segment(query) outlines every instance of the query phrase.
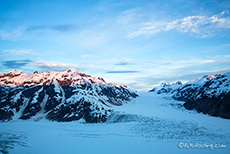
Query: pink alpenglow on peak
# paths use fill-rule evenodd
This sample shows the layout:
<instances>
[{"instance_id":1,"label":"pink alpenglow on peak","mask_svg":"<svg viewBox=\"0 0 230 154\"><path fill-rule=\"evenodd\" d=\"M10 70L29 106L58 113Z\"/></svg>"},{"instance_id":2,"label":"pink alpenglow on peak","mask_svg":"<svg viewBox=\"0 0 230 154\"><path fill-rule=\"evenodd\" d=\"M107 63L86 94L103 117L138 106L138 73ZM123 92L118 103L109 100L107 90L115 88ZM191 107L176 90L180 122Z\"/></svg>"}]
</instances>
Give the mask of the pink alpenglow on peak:
<instances>
[{"instance_id":1,"label":"pink alpenglow on peak","mask_svg":"<svg viewBox=\"0 0 230 154\"><path fill-rule=\"evenodd\" d=\"M82 84L86 82L93 84L108 84L117 87L127 88L127 86L123 86L113 83L107 83L103 78L99 77L94 77L90 75L88 75L73 68L71 68L60 72L50 71L38 73L36 70L33 74L26 74L20 71L13 70L13 71L6 73L0 73L0 85L11 86L15 86L34 85L47 85L53 82L54 82L58 85L63 86L77 85Z\"/></svg>"},{"instance_id":2,"label":"pink alpenglow on peak","mask_svg":"<svg viewBox=\"0 0 230 154\"><path fill-rule=\"evenodd\" d=\"M21 119L33 119L37 121L43 118L53 121L57 121L64 122L64 121L85 120L85 122L92 123L105 122L113 112L113 106L120 106L129 102L138 97L137 93L130 89L126 86L122 86L114 83L107 83L103 78L91 76L74 69L68 69L61 72L56 72L52 71L39 73L35 71L33 74L25 74L19 71L15 71L0 74L0 121L5 121Z\"/></svg>"}]
</instances>

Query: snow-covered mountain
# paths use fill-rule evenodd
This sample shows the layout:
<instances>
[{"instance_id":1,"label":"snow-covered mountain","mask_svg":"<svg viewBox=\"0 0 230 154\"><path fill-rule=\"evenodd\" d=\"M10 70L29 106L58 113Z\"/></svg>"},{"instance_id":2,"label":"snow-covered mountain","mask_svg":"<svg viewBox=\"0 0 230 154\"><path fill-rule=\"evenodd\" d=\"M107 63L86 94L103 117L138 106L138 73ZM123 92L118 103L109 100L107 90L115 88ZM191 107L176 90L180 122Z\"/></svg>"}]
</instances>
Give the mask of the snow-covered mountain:
<instances>
[{"instance_id":1,"label":"snow-covered mountain","mask_svg":"<svg viewBox=\"0 0 230 154\"><path fill-rule=\"evenodd\" d=\"M111 106L118 106L128 102L132 99L137 97L137 94L126 86L122 86L117 84L105 82L103 78L90 76L74 69L68 69L62 72L44 72L40 73L36 72L32 74L25 74L19 71L12 71L8 73L0 73L0 120L5 121L5 120L28 119L38 120L42 118L46 118L50 120L61 121L68 121L84 119L87 122L104 122L111 113L112 111Z\"/></svg>"},{"instance_id":2,"label":"snow-covered mountain","mask_svg":"<svg viewBox=\"0 0 230 154\"><path fill-rule=\"evenodd\" d=\"M165 84L165 82L163 83L159 86L155 87L151 90L148 92L156 92L158 94L165 93L169 93L183 84L182 83L181 81L177 81L176 83L172 83L172 84L166 82Z\"/></svg>"},{"instance_id":3,"label":"snow-covered mountain","mask_svg":"<svg viewBox=\"0 0 230 154\"><path fill-rule=\"evenodd\" d=\"M11 86L15 86L34 85L48 85L53 82L54 82L61 86L65 86L76 85L81 84L87 82L93 84L108 84L116 87L120 87L127 88L126 86L121 86L117 84L113 83L109 83L105 82L103 78L99 77L94 77L81 72L73 68L66 70L62 72L56 72L52 71L48 72L43 72L39 73L36 71L32 74L26 74L20 71L15 70L8 73L0 73L0 85Z\"/></svg>"},{"instance_id":4,"label":"snow-covered mountain","mask_svg":"<svg viewBox=\"0 0 230 154\"><path fill-rule=\"evenodd\" d=\"M218 74L212 76L206 75L202 77L192 81L190 81L184 84L162 84L161 86L153 88L150 92L155 92L159 94L165 93L171 95L174 99L178 100L185 101L184 106L185 108L190 109L188 110L194 109L200 112L214 116L217 116L230 119L230 72L222 75Z\"/></svg>"}]
</instances>

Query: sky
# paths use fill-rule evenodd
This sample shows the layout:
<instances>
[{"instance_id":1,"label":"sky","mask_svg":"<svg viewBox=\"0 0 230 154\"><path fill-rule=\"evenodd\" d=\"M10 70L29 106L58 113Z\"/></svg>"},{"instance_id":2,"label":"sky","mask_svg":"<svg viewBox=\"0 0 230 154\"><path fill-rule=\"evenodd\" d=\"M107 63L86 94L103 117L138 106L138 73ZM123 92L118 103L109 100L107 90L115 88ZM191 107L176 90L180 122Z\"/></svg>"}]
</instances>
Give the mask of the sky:
<instances>
[{"instance_id":1,"label":"sky","mask_svg":"<svg viewBox=\"0 0 230 154\"><path fill-rule=\"evenodd\" d=\"M41 72L46 71L62 71L68 68L74 68L87 74L103 77L108 82L113 82L127 85L133 89L142 90L148 90L162 82L175 82L179 80L186 82L207 74L212 75L218 73L222 74L230 71L230 0L169 0L105 0L101 1L91 0L19 0L0 0L0 72L5 73L14 70L19 70L25 73L29 74L35 71Z\"/></svg>"}]
</instances>

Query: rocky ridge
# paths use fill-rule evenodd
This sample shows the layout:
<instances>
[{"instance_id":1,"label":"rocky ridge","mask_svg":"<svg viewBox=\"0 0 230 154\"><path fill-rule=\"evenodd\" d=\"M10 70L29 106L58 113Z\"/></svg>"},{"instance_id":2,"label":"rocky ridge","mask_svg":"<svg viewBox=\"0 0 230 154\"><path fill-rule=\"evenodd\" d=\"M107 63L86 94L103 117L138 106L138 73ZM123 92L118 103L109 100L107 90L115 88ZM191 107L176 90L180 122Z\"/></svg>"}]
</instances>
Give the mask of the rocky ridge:
<instances>
[{"instance_id":1,"label":"rocky ridge","mask_svg":"<svg viewBox=\"0 0 230 154\"><path fill-rule=\"evenodd\" d=\"M172 98L177 100L184 101L184 107L189 110L196 110L197 112L201 112L205 114L208 114L212 116L216 116L224 118L230 119L230 72L222 75L218 74L212 76L206 75L202 77L192 81L190 81L184 84L164 84L160 86L154 88L149 92L155 92L158 94L164 94L171 95Z\"/></svg>"},{"instance_id":2,"label":"rocky ridge","mask_svg":"<svg viewBox=\"0 0 230 154\"><path fill-rule=\"evenodd\" d=\"M138 96L134 91L125 86L105 82L103 78L90 76L74 69L68 69L62 72L44 72L40 73L36 72L28 75L18 71L12 71L8 73L0 73L0 120L4 121L22 119L30 119L39 120L43 118L46 118L50 120L61 121L70 121L83 119L87 122L105 122L110 114L112 113L112 106L118 106L127 103Z\"/></svg>"}]
</instances>

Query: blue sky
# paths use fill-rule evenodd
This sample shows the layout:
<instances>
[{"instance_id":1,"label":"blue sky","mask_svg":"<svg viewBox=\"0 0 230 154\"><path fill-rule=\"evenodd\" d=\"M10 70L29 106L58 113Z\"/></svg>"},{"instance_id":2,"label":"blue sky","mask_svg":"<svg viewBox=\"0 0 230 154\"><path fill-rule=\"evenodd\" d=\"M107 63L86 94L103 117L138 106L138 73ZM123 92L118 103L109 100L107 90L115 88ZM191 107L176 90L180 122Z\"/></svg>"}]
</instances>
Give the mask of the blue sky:
<instances>
[{"instance_id":1,"label":"blue sky","mask_svg":"<svg viewBox=\"0 0 230 154\"><path fill-rule=\"evenodd\" d=\"M45 0L23 0L19 1L13 0L0 0L0 72L8 72L12 70L20 70L26 73L31 73L35 71L59 71L69 68L75 68L90 75L103 77L106 81L124 84L136 89L151 89L153 85L156 85L162 82L173 82L180 80L184 82L201 76L207 74L224 73L230 71L230 1L205 1L195 0L191 1L177 0L165 1L167 0L136 0L127 0L123 1L117 0L100 1L88 0L81 1L75 0Z\"/></svg>"}]
</instances>

